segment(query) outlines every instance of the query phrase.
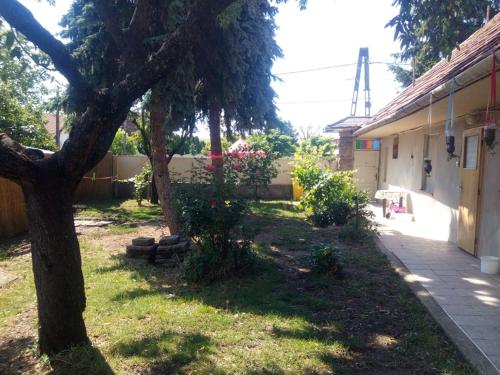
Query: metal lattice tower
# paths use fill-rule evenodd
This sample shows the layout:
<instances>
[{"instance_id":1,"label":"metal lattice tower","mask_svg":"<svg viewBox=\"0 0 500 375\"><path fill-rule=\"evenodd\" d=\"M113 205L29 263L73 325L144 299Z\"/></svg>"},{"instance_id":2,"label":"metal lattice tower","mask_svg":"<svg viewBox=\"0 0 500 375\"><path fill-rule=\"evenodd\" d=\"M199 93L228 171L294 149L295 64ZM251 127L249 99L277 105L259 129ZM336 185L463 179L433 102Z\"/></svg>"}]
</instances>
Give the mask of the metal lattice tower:
<instances>
[{"instance_id":1,"label":"metal lattice tower","mask_svg":"<svg viewBox=\"0 0 500 375\"><path fill-rule=\"evenodd\" d=\"M370 96L369 73L369 48L360 48L356 71L356 75L355 79L353 96L352 99L351 112L351 116L356 116L357 105L362 66L364 65L364 82L365 86L364 90L365 102L365 116L370 117L371 101Z\"/></svg>"}]
</instances>

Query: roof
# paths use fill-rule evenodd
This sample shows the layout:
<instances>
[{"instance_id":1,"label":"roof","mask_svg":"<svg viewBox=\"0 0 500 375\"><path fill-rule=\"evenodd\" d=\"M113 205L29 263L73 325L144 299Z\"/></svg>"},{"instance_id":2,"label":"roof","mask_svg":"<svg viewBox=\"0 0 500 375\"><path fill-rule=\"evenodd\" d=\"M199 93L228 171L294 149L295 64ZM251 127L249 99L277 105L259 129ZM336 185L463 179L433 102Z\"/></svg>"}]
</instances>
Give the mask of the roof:
<instances>
[{"instance_id":1,"label":"roof","mask_svg":"<svg viewBox=\"0 0 500 375\"><path fill-rule=\"evenodd\" d=\"M453 51L449 60L443 59L415 81L415 83L404 90L393 100L379 111L370 120L369 119L357 133L365 133L369 128L373 128L387 124L396 119L399 111L426 95L468 69L472 67L491 55L492 52L500 48L500 12L483 27L475 32L456 49Z\"/></svg>"},{"instance_id":2,"label":"roof","mask_svg":"<svg viewBox=\"0 0 500 375\"><path fill-rule=\"evenodd\" d=\"M364 123L368 121L372 117L364 116L349 116L344 118L326 126L324 130L325 133L334 132L340 131L340 130L349 128L360 127Z\"/></svg>"},{"instance_id":3,"label":"roof","mask_svg":"<svg viewBox=\"0 0 500 375\"><path fill-rule=\"evenodd\" d=\"M56 133L56 114L50 113L45 113L44 115L45 127L49 133L50 134L55 137ZM64 114L60 113L60 127L62 131L62 129L64 122Z\"/></svg>"},{"instance_id":4,"label":"roof","mask_svg":"<svg viewBox=\"0 0 500 375\"><path fill-rule=\"evenodd\" d=\"M233 143L228 149L229 152L232 152L247 148L249 147L249 145L245 140L240 138L240 139Z\"/></svg>"}]
</instances>

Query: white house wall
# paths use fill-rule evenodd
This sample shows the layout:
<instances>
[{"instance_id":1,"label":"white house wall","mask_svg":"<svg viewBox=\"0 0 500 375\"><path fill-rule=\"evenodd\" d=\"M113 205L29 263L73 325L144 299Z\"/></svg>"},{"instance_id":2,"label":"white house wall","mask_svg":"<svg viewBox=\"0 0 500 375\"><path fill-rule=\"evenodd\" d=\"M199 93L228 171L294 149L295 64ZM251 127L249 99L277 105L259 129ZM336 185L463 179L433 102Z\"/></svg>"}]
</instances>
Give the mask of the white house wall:
<instances>
[{"instance_id":1,"label":"white house wall","mask_svg":"<svg viewBox=\"0 0 500 375\"><path fill-rule=\"evenodd\" d=\"M429 227L429 236L435 239L457 243L458 209L460 194L460 168L457 164L458 158L449 159L446 151L444 129L442 125L429 130L434 135L430 137L429 152L429 157L432 161L432 168L431 177L427 180L432 192L422 191L424 139L424 134L429 134L428 126L418 131L399 135L399 152L398 159L392 159L393 135L382 139L381 148L379 188L409 191L407 205L416 222ZM496 145L495 153L485 152L484 163L481 202L480 200L478 255L500 255L500 145ZM470 128L478 125L466 125L463 119L457 122L455 130L455 154L460 155L462 150L462 136L464 128ZM389 151L386 180L384 183L384 154Z\"/></svg>"},{"instance_id":2,"label":"white house wall","mask_svg":"<svg viewBox=\"0 0 500 375\"><path fill-rule=\"evenodd\" d=\"M430 131L429 152L428 156L431 160L433 169L426 183L431 187L430 192L422 190L424 147L424 134L429 134L429 127L424 129L399 135L399 150L397 159L392 159L393 136L382 138L382 152L379 184L381 189L404 190L409 193L406 205L409 210L414 216L415 221L429 226L430 236L435 239L453 242L457 242L457 220L460 189L459 190L460 169L457 165L457 159L448 160L448 155L445 148L444 128L434 126ZM456 126L455 134L456 144L456 155L461 153L462 134L464 126L463 122L458 122ZM388 160L386 180L384 181L384 152L388 152L387 162Z\"/></svg>"}]
</instances>

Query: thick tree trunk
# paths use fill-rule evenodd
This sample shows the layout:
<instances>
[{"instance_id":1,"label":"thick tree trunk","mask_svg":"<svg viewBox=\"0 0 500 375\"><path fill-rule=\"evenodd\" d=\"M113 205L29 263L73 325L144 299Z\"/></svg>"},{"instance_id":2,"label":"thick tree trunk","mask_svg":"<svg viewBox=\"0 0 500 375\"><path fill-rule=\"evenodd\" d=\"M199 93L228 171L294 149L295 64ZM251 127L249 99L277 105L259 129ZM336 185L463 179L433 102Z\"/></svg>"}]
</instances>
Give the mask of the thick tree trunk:
<instances>
[{"instance_id":1,"label":"thick tree trunk","mask_svg":"<svg viewBox=\"0 0 500 375\"><path fill-rule=\"evenodd\" d=\"M26 203L31 241L32 262L38 305L39 335L39 347L42 354L50 354L57 353L72 346L88 343L85 325L82 316L86 303L79 245L74 225L72 208L73 200L73 189L66 186L63 180L51 174L39 178L32 182L22 184Z\"/></svg>"},{"instance_id":2,"label":"thick tree trunk","mask_svg":"<svg viewBox=\"0 0 500 375\"><path fill-rule=\"evenodd\" d=\"M152 149L153 169L154 177L162 211L167 225L171 234L177 234L179 231L175 218L175 214L172 203L172 188L168 165L168 160L166 154L166 145L164 125L165 119L165 106L161 99L161 93L157 87L153 87L151 94L151 107L150 111L151 121L150 125L151 129L151 139Z\"/></svg>"},{"instance_id":3,"label":"thick tree trunk","mask_svg":"<svg viewBox=\"0 0 500 375\"><path fill-rule=\"evenodd\" d=\"M215 181L216 185L222 185L224 181L223 163L222 154L221 131L221 107L217 101L213 101L210 105L209 112L209 125L211 148L212 165L215 167Z\"/></svg>"}]
</instances>

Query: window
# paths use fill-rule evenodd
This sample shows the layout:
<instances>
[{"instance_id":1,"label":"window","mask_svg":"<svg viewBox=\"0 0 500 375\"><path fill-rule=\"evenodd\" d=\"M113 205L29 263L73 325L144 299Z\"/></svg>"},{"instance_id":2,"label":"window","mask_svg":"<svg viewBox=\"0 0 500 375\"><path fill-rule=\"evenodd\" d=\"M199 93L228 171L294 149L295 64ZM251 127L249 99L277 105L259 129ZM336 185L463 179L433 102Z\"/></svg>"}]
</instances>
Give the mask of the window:
<instances>
[{"instance_id":1,"label":"window","mask_svg":"<svg viewBox=\"0 0 500 375\"><path fill-rule=\"evenodd\" d=\"M399 140L399 136L397 134L393 139L393 154L392 158L394 159L398 159Z\"/></svg>"},{"instance_id":2,"label":"window","mask_svg":"<svg viewBox=\"0 0 500 375\"><path fill-rule=\"evenodd\" d=\"M464 158L463 165L465 169L476 169L477 167L478 145L479 139L478 135L469 136L465 137L464 148Z\"/></svg>"}]
</instances>

